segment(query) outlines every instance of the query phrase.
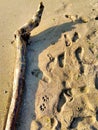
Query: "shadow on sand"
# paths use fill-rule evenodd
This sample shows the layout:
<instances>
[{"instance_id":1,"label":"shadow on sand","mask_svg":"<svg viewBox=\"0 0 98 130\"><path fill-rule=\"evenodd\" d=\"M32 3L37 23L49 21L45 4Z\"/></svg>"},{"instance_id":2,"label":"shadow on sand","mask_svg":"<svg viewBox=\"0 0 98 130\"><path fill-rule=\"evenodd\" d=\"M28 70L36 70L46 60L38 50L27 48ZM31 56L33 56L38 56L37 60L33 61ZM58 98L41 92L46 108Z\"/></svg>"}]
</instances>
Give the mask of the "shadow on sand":
<instances>
[{"instance_id":1,"label":"shadow on sand","mask_svg":"<svg viewBox=\"0 0 98 130\"><path fill-rule=\"evenodd\" d=\"M77 23L77 22L70 22L59 25L51 27L48 29L42 32L37 35L33 36L31 36L30 41L30 45L27 46L26 66L26 84L23 97L22 105L17 122L16 124L17 130L29 130L31 125L32 120L34 120L36 116L34 110L35 112L35 96L37 89L39 80L42 78L42 72L40 72L38 65L38 58L41 52L51 45L51 44L55 44L61 36L62 33L70 31L76 27L74 25L78 24Z\"/></svg>"}]
</instances>

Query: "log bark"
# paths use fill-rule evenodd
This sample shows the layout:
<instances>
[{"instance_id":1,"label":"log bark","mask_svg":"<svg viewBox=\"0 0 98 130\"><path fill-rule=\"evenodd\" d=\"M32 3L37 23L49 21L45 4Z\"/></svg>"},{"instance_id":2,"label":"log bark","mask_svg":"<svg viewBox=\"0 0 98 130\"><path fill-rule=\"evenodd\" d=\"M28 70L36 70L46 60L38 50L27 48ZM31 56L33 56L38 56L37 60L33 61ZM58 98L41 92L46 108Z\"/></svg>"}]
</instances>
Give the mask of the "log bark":
<instances>
[{"instance_id":1,"label":"log bark","mask_svg":"<svg viewBox=\"0 0 98 130\"><path fill-rule=\"evenodd\" d=\"M42 2L41 2L36 13L31 20L24 25L16 31L14 35L15 39L14 41L16 45L16 62L15 67L14 74L13 89L11 102L8 114L7 119L5 126L5 130L15 130L15 125L17 118L17 117L19 110L21 99L25 84L25 73L26 63L25 59L26 53L26 46L28 42L29 36L30 38L30 33L34 28L38 26L41 20L41 18L43 11L44 7Z\"/></svg>"}]
</instances>

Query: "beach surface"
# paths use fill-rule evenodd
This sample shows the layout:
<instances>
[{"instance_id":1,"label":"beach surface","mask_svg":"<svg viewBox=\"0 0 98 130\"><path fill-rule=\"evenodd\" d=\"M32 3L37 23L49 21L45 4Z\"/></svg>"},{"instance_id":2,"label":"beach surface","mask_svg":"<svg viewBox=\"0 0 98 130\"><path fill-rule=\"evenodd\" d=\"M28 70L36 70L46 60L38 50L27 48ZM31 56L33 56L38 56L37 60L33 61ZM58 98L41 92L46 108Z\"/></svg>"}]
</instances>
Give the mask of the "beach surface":
<instances>
[{"instance_id":1,"label":"beach surface","mask_svg":"<svg viewBox=\"0 0 98 130\"><path fill-rule=\"evenodd\" d=\"M71 130L69 129L78 130L98 130L98 65L98 12L98 4L97 0L71 0L73 1L65 0L46 0L48 1L42 0L45 7L41 22L39 26L31 32L31 36L29 42L30 45L27 46L26 65L26 72L25 79L26 85L24 91L23 99L18 118L16 125L16 130L39 130L37 129L46 130ZM16 30L30 19L36 11L39 4L40 0L24 0L26 1L21 0L13 1L1 0L0 9L0 26L1 30L0 37L0 126L1 130L3 130L5 125L8 111L11 99L13 82L13 76L15 64L15 58L16 53L15 44L11 44L15 30Z\"/></svg>"}]
</instances>

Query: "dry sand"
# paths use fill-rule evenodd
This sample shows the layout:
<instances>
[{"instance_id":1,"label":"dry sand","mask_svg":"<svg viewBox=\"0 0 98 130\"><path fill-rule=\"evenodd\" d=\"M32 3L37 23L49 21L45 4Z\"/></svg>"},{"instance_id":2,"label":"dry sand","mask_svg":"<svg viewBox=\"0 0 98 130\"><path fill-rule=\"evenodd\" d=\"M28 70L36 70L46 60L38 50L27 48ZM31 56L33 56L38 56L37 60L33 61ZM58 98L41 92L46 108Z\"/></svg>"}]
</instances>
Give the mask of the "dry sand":
<instances>
[{"instance_id":1,"label":"dry sand","mask_svg":"<svg viewBox=\"0 0 98 130\"><path fill-rule=\"evenodd\" d=\"M26 84L25 91L23 99L22 106L17 124L17 130L39 130L37 129L46 130L65 130L69 129L78 130L98 130L98 92L98 54L98 47L97 43L98 35L98 17L97 19L98 11L98 4L97 0L54 0L46 0L48 1L43 0L45 8L41 23L39 27L33 31L30 40L30 44L27 48L27 59L26 80ZM12 91L13 72L15 59L15 45L9 44L12 39L13 33L16 29L27 21L32 15L35 12L40 1L22 0L12 1L14 0L7 1L5 0L1 2L1 7L0 15L1 20L0 27L2 30L0 37L1 42L0 45L0 86L0 126L3 130L4 123L8 109L9 104ZM64 17L68 14L68 18ZM64 37L66 33L67 37Z\"/></svg>"},{"instance_id":2,"label":"dry sand","mask_svg":"<svg viewBox=\"0 0 98 130\"><path fill-rule=\"evenodd\" d=\"M38 5L37 6L38 2L34 7L34 1L30 1L26 0L25 1L21 0L16 0L18 1L12 0L9 1L5 0L1 0L0 3L0 27L1 31L0 36L0 129L2 130L4 126L4 123L6 119L6 115L9 107L12 90L13 74L15 59L15 45L12 45L11 42L13 39L13 35L15 31L18 28L22 25L29 19L30 19L32 15L36 9Z\"/></svg>"}]
</instances>

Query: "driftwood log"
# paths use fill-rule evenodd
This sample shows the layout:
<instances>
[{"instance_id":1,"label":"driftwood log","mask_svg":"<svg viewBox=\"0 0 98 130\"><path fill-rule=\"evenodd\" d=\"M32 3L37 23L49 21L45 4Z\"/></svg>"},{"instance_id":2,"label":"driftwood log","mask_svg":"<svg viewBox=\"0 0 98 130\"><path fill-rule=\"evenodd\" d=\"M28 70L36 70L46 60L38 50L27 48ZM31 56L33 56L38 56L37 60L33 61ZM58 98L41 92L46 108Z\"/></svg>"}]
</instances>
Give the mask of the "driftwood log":
<instances>
[{"instance_id":1,"label":"driftwood log","mask_svg":"<svg viewBox=\"0 0 98 130\"><path fill-rule=\"evenodd\" d=\"M25 81L25 71L26 63L25 59L26 51L26 45L28 44L28 40L30 36L30 32L36 27L38 26L41 20L41 18L43 11L44 7L42 2L41 2L36 13L30 21L16 31L14 35L15 39L14 41L16 45L16 62L15 67L14 74L13 89L11 102L8 114L6 123L5 128L5 130L15 130L15 125L17 117L19 110L21 99L23 91L23 88L25 84L24 85Z\"/></svg>"}]
</instances>

